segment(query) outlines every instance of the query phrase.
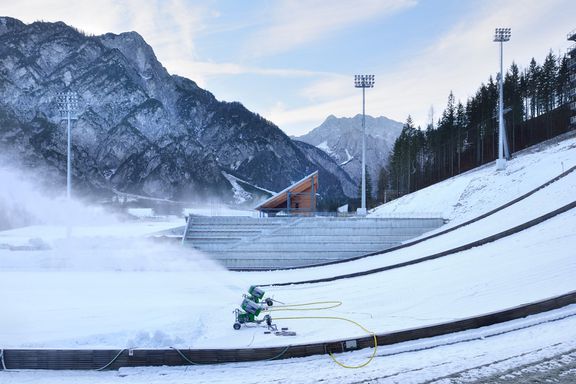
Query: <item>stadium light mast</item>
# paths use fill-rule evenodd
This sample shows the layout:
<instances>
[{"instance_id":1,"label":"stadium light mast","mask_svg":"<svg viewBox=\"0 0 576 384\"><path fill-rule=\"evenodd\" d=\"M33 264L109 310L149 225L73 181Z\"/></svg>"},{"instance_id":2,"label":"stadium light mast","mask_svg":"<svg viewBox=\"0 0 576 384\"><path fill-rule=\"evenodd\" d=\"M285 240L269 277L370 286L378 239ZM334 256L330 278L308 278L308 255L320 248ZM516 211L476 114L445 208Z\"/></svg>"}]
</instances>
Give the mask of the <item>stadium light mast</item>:
<instances>
[{"instance_id":1,"label":"stadium light mast","mask_svg":"<svg viewBox=\"0 0 576 384\"><path fill-rule=\"evenodd\" d=\"M76 118L75 114L78 109L78 98L75 92L67 91L69 92L57 93L57 100L58 110L60 113L62 118L67 120L67 192L66 196L69 201L71 198L71 190L72 186L71 173L71 120Z\"/></svg>"},{"instance_id":2,"label":"stadium light mast","mask_svg":"<svg viewBox=\"0 0 576 384\"><path fill-rule=\"evenodd\" d=\"M372 88L374 84L375 75L355 75L355 88L362 88L362 132L362 182L361 203L361 207L357 211L358 214L363 216L367 214L366 203L366 175L365 152L365 88Z\"/></svg>"},{"instance_id":3,"label":"stadium light mast","mask_svg":"<svg viewBox=\"0 0 576 384\"><path fill-rule=\"evenodd\" d=\"M499 86L499 105L498 109L499 127L498 157L496 164L497 170L504 170L506 167L506 159L504 158L504 154L505 130L503 116L504 118L503 107L503 43L510 40L511 34L511 28L496 28L495 33L494 42L500 42L500 71L498 76Z\"/></svg>"}]
</instances>

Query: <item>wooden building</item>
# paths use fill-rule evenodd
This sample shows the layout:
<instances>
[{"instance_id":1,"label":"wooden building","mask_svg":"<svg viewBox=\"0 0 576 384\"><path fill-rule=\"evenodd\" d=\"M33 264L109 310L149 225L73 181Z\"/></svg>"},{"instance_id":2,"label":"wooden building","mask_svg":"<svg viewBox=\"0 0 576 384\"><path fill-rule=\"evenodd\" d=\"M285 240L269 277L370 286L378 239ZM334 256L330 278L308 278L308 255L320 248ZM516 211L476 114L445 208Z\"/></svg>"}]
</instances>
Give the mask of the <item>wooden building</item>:
<instances>
[{"instance_id":1,"label":"wooden building","mask_svg":"<svg viewBox=\"0 0 576 384\"><path fill-rule=\"evenodd\" d=\"M256 207L255 209L260 211L261 215L273 216L280 215L301 215L308 216L313 215L316 211L316 196L318 188L318 170L271 197Z\"/></svg>"}]
</instances>

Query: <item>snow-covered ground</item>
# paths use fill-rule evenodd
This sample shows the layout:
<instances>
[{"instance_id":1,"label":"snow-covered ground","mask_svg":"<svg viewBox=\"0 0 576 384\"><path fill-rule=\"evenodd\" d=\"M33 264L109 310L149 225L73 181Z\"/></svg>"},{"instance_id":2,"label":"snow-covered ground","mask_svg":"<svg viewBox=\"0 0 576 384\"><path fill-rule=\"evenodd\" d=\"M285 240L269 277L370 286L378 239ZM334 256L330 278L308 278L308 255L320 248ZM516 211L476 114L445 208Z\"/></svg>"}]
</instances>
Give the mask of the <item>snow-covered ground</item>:
<instances>
[{"instance_id":1,"label":"snow-covered ground","mask_svg":"<svg viewBox=\"0 0 576 384\"><path fill-rule=\"evenodd\" d=\"M339 367L326 355L253 363L241 363L214 365L200 365L185 367L161 367L123 368L118 371L90 372L68 371L36 371L0 372L0 383L37 384L93 384L100 383L195 384L199 383L224 384L241 382L248 384L275 383L296 384L319 383L360 383L409 384L424 383L447 384L479 382L486 384L495 382L494 378L507 375L512 377L505 383L524 384L529 382L574 383L576 359L574 352L576 348L576 308L571 307L551 312L548 316L510 322L504 326L493 326L488 328L391 346L380 346L374 360L367 366L361 369L346 369ZM542 362L558 366L564 364L572 367L572 371L551 380L533 381L524 380L522 376L510 376L510 370L522 368L529 365L541 366ZM371 355L371 349L346 353L338 356L342 362L350 364L364 362ZM539 368L546 370L546 366Z\"/></svg>"},{"instance_id":2,"label":"snow-covered ground","mask_svg":"<svg viewBox=\"0 0 576 384\"><path fill-rule=\"evenodd\" d=\"M279 319L298 316L339 317L355 321L371 331L379 333L433 324L498 310L576 290L576 259L573 249L576 242L576 212L570 211L504 239L436 260L356 278L324 283L266 288L267 293L286 304L333 300L343 301L340 307L316 312L271 312L279 326L286 326L298 334L292 337L276 337L255 326L234 331L232 310L238 306L248 285L313 279L367 270L424 256L477 240L517 225L574 201L576 194L576 173L572 173L506 210L448 234L399 251L332 266L289 271L232 273L222 269L198 252L165 243L155 243L142 238L154 230L164 229L175 223L140 222L129 225L116 222L75 223L70 232L48 222L43 226L0 232L0 244L27 244L31 238L41 239L50 249L21 251L0 249L0 299L3 309L0 319L0 348L35 347L67 348L246 347L296 344L363 336L366 332L348 322L331 319ZM96 373L72 373L0 372L0 382L175 382L330 382L376 382L421 383L456 374L478 378L513 367L576 350L576 306L493 327L378 349L377 358L365 368L356 371L339 368L326 356L268 362L207 367L122 369L118 372ZM384 216L401 212L443 212L451 226L475 217L519 196L576 165L576 138L571 138L538 151L528 151L509 162L506 171L496 172L493 166L482 167L376 209L373 215ZM351 365L364 361L373 351L368 349L337 356Z\"/></svg>"},{"instance_id":3,"label":"snow-covered ground","mask_svg":"<svg viewBox=\"0 0 576 384\"><path fill-rule=\"evenodd\" d=\"M369 216L378 217L385 217L390 214L420 212L440 212L444 218L449 219L453 225L466 221L503 204L535 188L572 167L576 166L576 139L571 135L569 139L551 144L534 147L521 152L508 162L505 171L495 171L494 162L436 184L383 205L371 211Z\"/></svg>"},{"instance_id":4,"label":"snow-covered ground","mask_svg":"<svg viewBox=\"0 0 576 384\"><path fill-rule=\"evenodd\" d=\"M316 146L319 149L325 152L329 155L332 155L333 153L333 152L329 146L327 140L324 141Z\"/></svg>"}]
</instances>

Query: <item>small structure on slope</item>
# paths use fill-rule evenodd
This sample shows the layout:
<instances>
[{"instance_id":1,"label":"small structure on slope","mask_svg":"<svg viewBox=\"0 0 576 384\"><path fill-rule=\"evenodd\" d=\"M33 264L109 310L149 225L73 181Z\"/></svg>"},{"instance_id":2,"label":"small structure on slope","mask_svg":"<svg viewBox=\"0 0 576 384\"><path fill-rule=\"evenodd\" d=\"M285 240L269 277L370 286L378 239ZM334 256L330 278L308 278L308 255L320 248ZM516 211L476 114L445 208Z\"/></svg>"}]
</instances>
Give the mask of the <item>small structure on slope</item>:
<instances>
[{"instance_id":1,"label":"small structure on slope","mask_svg":"<svg viewBox=\"0 0 576 384\"><path fill-rule=\"evenodd\" d=\"M261 215L269 216L284 215L293 215L312 216L316 211L316 195L318 188L318 171L316 171L295 183L258 205L255 209L259 211Z\"/></svg>"}]
</instances>

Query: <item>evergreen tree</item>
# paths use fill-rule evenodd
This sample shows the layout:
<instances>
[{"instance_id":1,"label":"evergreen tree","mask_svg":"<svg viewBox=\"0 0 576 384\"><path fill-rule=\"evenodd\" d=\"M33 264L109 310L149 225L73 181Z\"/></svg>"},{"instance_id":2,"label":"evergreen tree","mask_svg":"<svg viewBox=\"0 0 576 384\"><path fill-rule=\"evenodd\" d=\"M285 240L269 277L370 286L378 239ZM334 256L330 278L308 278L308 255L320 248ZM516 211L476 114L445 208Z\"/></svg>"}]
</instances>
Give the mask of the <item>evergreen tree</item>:
<instances>
[{"instance_id":1,"label":"evergreen tree","mask_svg":"<svg viewBox=\"0 0 576 384\"><path fill-rule=\"evenodd\" d=\"M506 72L504 84L504 109L512 109L505 115L506 129L509 138L510 136L512 145L511 144L510 151L515 151L514 145L515 141L515 132L514 127L524 119L524 105L521 88L521 75L518 66L513 62L508 73Z\"/></svg>"},{"instance_id":2,"label":"evergreen tree","mask_svg":"<svg viewBox=\"0 0 576 384\"><path fill-rule=\"evenodd\" d=\"M551 51L550 51L546 58L539 74L538 88L539 90L539 103L541 106L542 113L546 113L554 109L556 105L556 91L557 87L556 80L558 71L556 58Z\"/></svg>"},{"instance_id":3,"label":"evergreen tree","mask_svg":"<svg viewBox=\"0 0 576 384\"><path fill-rule=\"evenodd\" d=\"M529 117L529 111L530 107L528 95L528 78L527 71L524 71L520 76L519 88L520 96L522 100L523 104L523 108L524 114L523 112L522 120L527 120Z\"/></svg>"},{"instance_id":4,"label":"evergreen tree","mask_svg":"<svg viewBox=\"0 0 576 384\"><path fill-rule=\"evenodd\" d=\"M444 175L454 176L454 166L456 142L456 130L455 126L456 118L455 101L453 93L451 91L448 98L447 106L438 124L438 133L440 136L440 141L441 147L440 149L444 172Z\"/></svg>"},{"instance_id":5,"label":"evergreen tree","mask_svg":"<svg viewBox=\"0 0 576 384\"><path fill-rule=\"evenodd\" d=\"M461 159L463 150L464 150L467 139L465 130L468 125L468 120L466 115L466 111L462 103L459 102L456 109L455 123L456 135L457 168L457 173L461 173Z\"/></svg>"},{"instance_id":6,"label":"evergreen tree","mask_svg":"<svg viewBox=\"0 0 576 384\"><path fill-rule=\"evenodd\" d=\"M530 118L533 118L539 115L539 108L538 95L540 75L540 68L536 62L534 58L532 58L526 75L527 85L526 94L529 104L530 114Z\"/></svg>"},{"instance_id":7,"label":"evergreen tree","mask_svg":"<svg viewBox=\"0 0 576 384\"><path fill-rule=\"evenodd\" d=\"M563 105L569 101L570 81L570 71L568 67L568 58L564 55L559 61L557 77L556 86L556 90L558 105Z\"/></svg>"},{"instance_id":8,"label":"evergreen tree","mask_svg":"<svg viewBox=\"0 0 576 384\"><path fill-rule=\"evenodd\" d=\"M374 201L372 187L372 180L369 172L366 170L365 176L366 180L366 208L369 209L373 207L374 205ZM358 191L357 193L360 203L362 199L362 183L359 183L358 187Z\"/></svg>"},{"instance_id":9,"label":"evergreen tree","mask_svg":"<svg viewBox=\"0 0 576 384\"><path fill-rule=\"evenodd\" d=\"M376 199L378 204L385 203L386 201L386 192L388 188L388 172L385 167L381 167L379 172L377 184L377 194Z\"/></svg>"},{"instance_id":10,"label":"evergreen tree","mask_svg":"<svg viewBox=\"0 0 576 384\"><path fill-rule=\"evenodd\" d=\"M385 185L401 194L413 191L492 160L497 157L498 131L498 105L499 93L497 82L490 76L487 82L482 84L474 95L464 105L460 102L456 103L454 95L450 91L447 104L435 126L433 108L429 112L430 121L425 132L415 128L412 120L409 115L401 133L395 142L389 160L388 173L379 175L377 197L382 201ZM521 131L517 127L525 121L537 117L543 113L548 113L567 102L570 89L568 63L567 57L558 58L550 51L541 67L533 57L527 69L521 71L517 64L513 62L503 79L504 95L505 123L510 150L514 152L517 144L522 147L537 140L551 137L552 132L551 125L555 120L547 119L523 125ZM541 127L546 127L547 131L544 135Z\"/></svg>"},{"instance_id":11,"label":"evergreen tree","mask_svg":"<svg viewBox=\"0 0 576 384\"><path fill-rule=\"evenodd\" d=\"M407 120L403 127L402 132L395 142L391 155L389 163L390 169L390 186L400 194L407 193L415 190L415 185L417 185L417 170L423 167L423 160L420 164L417 160L418 158L423 159L423 154L425 142L424 137L414 126L411 116L408 116Z\"/></svg>"},{"instance_id":12,"label":"evergreen tree","mask_svg":"<svg viewBox=\"0 0 576 384\"><path fill-rule=\"evenodd\" d=\"M372 179L370 174L367 170L366 173L366 204L367 208L371 208L374 207L374 200L372 186Z\"/></svg>"}]
</instances>

